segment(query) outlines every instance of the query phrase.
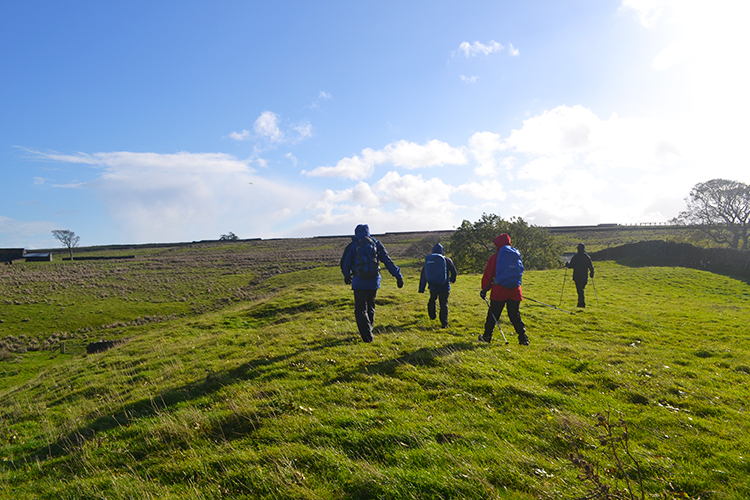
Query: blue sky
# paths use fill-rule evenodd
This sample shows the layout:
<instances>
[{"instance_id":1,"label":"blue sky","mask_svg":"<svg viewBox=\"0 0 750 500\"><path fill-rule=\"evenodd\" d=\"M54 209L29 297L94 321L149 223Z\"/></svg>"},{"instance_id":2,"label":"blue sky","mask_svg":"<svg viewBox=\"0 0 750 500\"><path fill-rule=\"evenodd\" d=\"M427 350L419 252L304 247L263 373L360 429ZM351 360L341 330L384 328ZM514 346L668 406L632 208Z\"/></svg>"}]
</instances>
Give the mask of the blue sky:
<instances>
[{"instance_id":1,"label":"blue sky","mask_svg":"<svg viewBox=\"0 0 750 500\"><path fill-rule=\"evenodd\" d=\"M454 228L485 213L521 217L536 225L660 222L677 216L692 185L717 177L750 182L745 146L750 131L748 2L671 0L507 1L171 1L86 2L34 0L0 2L0 247L46 248L59 246L50 231L68 228L80 236L81 246L214 239L231 231L241 238L297 237L351 233L358 223L368 223L374 233Z\"/></svg>"}]
</instances>

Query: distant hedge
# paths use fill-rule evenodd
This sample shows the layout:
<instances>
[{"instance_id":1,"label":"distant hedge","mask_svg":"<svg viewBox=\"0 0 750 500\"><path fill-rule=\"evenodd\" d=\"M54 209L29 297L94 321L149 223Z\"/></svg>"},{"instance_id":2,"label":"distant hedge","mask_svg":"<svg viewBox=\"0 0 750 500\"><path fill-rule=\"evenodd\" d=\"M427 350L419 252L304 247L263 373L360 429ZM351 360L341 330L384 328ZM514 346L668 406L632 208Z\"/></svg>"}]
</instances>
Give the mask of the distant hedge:
<instances>
[{"instance_id":1,"label":"distant hedge","mask_svg":"<svg viewBox=\"0 0 750 500\"><path fill-rule=\"evenodd\" d=\"M630 244L604 249L590 254L593 260L613 260L625 265L638 266L684 267L702 270L729 276L750 279L750 252L723 248L704 248L685 243L654 240Z\"/></svg>"}]
</instances>

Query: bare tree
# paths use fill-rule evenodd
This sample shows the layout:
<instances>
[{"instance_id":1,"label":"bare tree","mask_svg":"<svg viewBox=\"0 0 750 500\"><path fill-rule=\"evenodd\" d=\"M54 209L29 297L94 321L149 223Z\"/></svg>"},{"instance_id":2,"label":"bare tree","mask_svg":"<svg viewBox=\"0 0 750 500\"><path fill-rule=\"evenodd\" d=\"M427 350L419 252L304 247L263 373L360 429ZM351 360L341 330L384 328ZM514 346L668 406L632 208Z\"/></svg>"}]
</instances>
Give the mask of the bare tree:
<instances>
[{"instance_id":1,"label":"bare tree","mask_svg":"<svg viewBox=\"0 0 750 500\"><path fill-rule=\"evenodd\" d=\"M73 260L73 256L72 249L78 246L80 238L79 236L76 236L74 232L66 229L67 230L53 230L52 233L55 238L62 243L62 245L68 248L71 260Z\"/></svg>"},{"instance_id":2,"label":"bare tree","mask_svg":"<svg viewBox=\"0 0 750 500\"><path fill-rule=\"evenodd\" d=\"M239 237L232 232L230 231L229 233L221 235L220 237L220 241L235 241L239 240Z\"/></svg>"},{"instance_id":3,"label":"bare tree","mask_svg":"<svg viewBox=\"0 0 750 500\"><path fill-rule=\"evenodd\" d=\"M690 224L699 226L701 230L717 243L729 245L732 249L748 250L748 235L750 228L750 186L741 182L722 179L714 179L709 181L695 185L686 199L687 209L679 214L672 222L682 224Z\"/></svg>"}]
</instances>

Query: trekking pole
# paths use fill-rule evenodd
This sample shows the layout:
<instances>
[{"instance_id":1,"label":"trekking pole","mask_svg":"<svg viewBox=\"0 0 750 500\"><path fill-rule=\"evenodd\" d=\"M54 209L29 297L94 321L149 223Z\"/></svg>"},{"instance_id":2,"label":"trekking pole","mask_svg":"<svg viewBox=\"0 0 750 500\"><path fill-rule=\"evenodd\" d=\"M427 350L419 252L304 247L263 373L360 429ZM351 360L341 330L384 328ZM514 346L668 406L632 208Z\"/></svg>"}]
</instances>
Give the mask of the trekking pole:
<instances>
[{"instance_id":1,"label":"trekking pole","mask_svg":"<svg viewBox=\"0 0 750 500\"><path fill-rule=\"evenodd\" d=\"M563 293L566 279L567 273L567 268L566 266L561 292L559 305L563 304L562 303Z\"/></svg>"},{"instance_id":2,"label":"trekking pole","mask_svg":"<svg viewBox=\"0 0 750 500\"><path fill-rule=\"evenodd\" d=\"M599 307L598 293L597 293L594 279L592 276L591 280L595 293L595 295L597 303L597 307Z\"/></svg>"},{"instance_id":3,"label":"trekking pole","mask_svg":"<svg viewBox=\"0 0 750 500\"><path fill-rule=\"evenodd\" d=\"M523 298L527 300L531 300L532 301L551 308L570 314L574 314L575 313L565 310L564 310L556 306L544 303L540 301L524 296Z\"/></svg>"},{"instance_id":4,"label":"trekking pole","mask_svg":"<svg viewBox=\"0 0 750 500\"><path fill-rule=\"evenodd\" d=\"M486 298L487 297L483 297L484 300L488 307L490 313L494 320L496 325L505 341L505 344L508 345L509 343L503 332L501 328L498 320L495 316L491 309L491 307L489 303Z\"/></svg>"}]
</instances>

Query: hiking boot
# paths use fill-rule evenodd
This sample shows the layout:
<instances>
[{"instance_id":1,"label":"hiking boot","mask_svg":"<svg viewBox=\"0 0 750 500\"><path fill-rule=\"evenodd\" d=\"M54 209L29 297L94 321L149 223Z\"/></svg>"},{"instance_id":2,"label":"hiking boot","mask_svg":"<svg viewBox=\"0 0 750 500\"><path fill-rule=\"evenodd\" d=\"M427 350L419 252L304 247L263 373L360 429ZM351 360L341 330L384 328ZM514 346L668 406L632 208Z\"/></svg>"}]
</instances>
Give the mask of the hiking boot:
<instances>
[{"instance_id":1,"label":"hiking boot","mask_svg":"<svg viewBox=\"0 0 750 500\"><path fill-rule=\"evenodd\" d=\"M478 340L482 342L489 343L490 343L491 339L491 336L486 336L483 334L478 336Z\"/></svg>"},{"instance_id":2,"label":"hiking boot","mask_svg":"<svg viewBox=\"0 0 750 500\"><path fill-rule=\"evenodd\" d=\"M529 346L529 340L526 334L524 333L520 334L518 336L519 345Z\"/></svg>"}]
</instances>

